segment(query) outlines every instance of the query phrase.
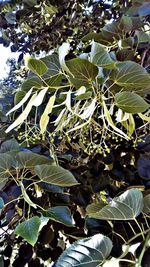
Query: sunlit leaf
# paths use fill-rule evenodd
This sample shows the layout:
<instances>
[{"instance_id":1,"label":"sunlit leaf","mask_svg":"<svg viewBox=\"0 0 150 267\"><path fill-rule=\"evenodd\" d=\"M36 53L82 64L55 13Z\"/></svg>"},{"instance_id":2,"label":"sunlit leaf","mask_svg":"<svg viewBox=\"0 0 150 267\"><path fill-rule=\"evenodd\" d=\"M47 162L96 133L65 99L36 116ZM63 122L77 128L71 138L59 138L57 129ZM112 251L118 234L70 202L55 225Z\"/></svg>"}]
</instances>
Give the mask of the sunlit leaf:
<instances>
[{"instance_id":1,"label":"sunlit leaf","mask_svg":"<svg viewBox=\"0 0 150 267\"><path fill-rule=\"evenodd\" d=\"M43 134L46 130L49 120L49 116L48 116L52 111L54 104L56 96L55 93L54 95L50 97L48 102L42 115L40 119L40 125L41 133Z\"/></svg>"},{"instance_id":2,"label":"sunlit leaf","mask_svg":"<svg viewBox=\"0 0 150 267\"><path fill-rule=\"evenodd\" d=\"M67 249L66 249L55 264L55 267L94 267L98 266L104 262L104 261L109 255L112 249L112 244L111 240L107 237L103 235L99 234L94 235L94 236L80 240L79 240L74 243Z\"/></svg>"},{"instance_id":3,"label":"sunlit leaf","mask_svg":"<svg viewBox=\"0 0 150 267\"><path fill-rule=\"evenodd\" d=\"M110 55L107 50L104 46L98 43L94 42L92 43L91 52L91 62L100 67L109 68L115 68L115 63L116 63L110 56Z\"/></svg>"},{"instance_id":4,"label":"sunlit leaf","mask_svg":"<svg viewBox=\"0 0 150 267\"><path fill-rule=\"evenodd\" d=\"M53 161L52 161L45 156L34 153L19 152L16 156L16 160L18 161L20 169L21 168L32 168L36 165L45 164L52 164Z\"/></svg>"},{"instance_id":5,"label":"sunlit leaf","mask_svg":"<svg viewBox=\"0 0 150 267\"><path fill-rule=\"evenodd\" d=\"M41 105L46 94L48 89L48 87L43 89L42 89L35 98L32 103L33 106L37 107Z\"/></svg>"},{"instance_id":6,"label":"sunlit leaf","mask_svg":"<svg viewBox=\"0 0 150 267\"><path fill-rule=\"evenodd\" d=\"M72 173L65 169L59 166L55 166L43 164L44 165L39 165L35 166L34 171L35 169L35 174L44 182L52 184L62 186L66 186L64 187L76 185L79 183L77 181L72 174Z\"/></svg>"},{"instance_id":7,"label":"sunlit leaf","mask_svg":"<svg viewBox=\"0 0 150 267\"><path fill-rule=\"evenodd\" d=\"M43 76L48 70L48 69L46 65L42 60L36 59L30 57L26 57L25 60L26 66L34 73L39 76Z\"/></svg>"},{"instance_id":8,"label":"sunlit leaf","mask_svg":"<svg viewBox=\"0 0 150 267\"><path fill-rule=\"evenodd\" d=\"M98 211L94 213L89 214L89 216L96 219L107 220L134 220L141 212L143 208L143 196L140 190L136 189L130 189L125 192L118 197L115 197L109 204L102 208Z\"/></svg>"},{"instance_id":9,"label":"sunlit leaf","mask_svg":"<svg viewBox=\"0 0 150 267\"><path fill-rule=\"evenodd\" d=\"M37 216L35 216L17 225L16 229L15 230L15 234L20 236L24 238L27 242L33 246L34 246L38 239L39 230L41 222L40 218Z\"/></svg>"}]
</instances>

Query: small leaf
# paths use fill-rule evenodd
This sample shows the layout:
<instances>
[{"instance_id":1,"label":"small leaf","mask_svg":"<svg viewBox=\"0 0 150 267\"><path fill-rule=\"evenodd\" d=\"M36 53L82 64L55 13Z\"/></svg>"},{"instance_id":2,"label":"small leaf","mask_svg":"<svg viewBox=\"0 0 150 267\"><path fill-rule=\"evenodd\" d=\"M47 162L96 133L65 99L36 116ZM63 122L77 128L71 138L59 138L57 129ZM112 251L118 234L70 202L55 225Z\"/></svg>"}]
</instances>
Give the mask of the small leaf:
<instances>
[{"instance_id":1,"label":"small leaf","mask_svg":"<svg viewBox=\"0 0 150 267\"><path fill-rule=\"evenodd\" d=\"M41 105L46 94L48 89L48 87L43 89L42 89L35 98L32 103L33 106L37 107Z\"/></svg>"},{"instance_id":2,"label":"small leaf","mask_svg":"<svg viewBox=\"0 0 150 267\"><path fill-rule=\"evenodd\" d=\"M49 116L48 116L52 111L56 97L55 93L54 95L50 97L48 102L42 115L40 121L40 125L41 133L43 134L46 130L49 120Z\"/></svg>"},{"instance_id":3,"label":"small leaf","mask_svg":"<svg viewBox=\"0 0 150 267\"><path fill-rule=\"evenodd\" d=\"M57 259L59 260L55 263L55 267L95 267L101 265L104 261L109 255L112 249L112 244L111 240L107 237L103 235L99 234L94 235L94 236L80 240L77 241L72 244L69 248L64 251L62 255Z\"/></svg>"},{"instance_id":4,"label":"small leaf","mask_svg":"<svg viewBox=\"0 0 150 267\"><path fill-rule=\"evenodd\" d=\"M95 80L95 79L98 74L98 68L93 64L86 59L78 58L74 58L76 59L72 59L66 62L66 64L69 70L72 75L70 78L71 82L73 83L75 87L79 88L82 86L87 86L91 85L91 82Z\"/></svg>"},{"instance_id":5,"label":"small leaf","mask_svg":"<svg viewBox=\"0 0 150 267\"><path fill-rule=\"evenodd\" d=\"M116 197L112 200L110 204L107 205L98 211L94 214L94 213L89 214L90 217L103 220L134 220L141 212L143 208L143 196L140 190L136 189L130 189L125 192L118 197Z\"/></svg>"},{"instance_id":6,"label":"small leaf","mask_svg":"<svg viewBox=\"0 0 150 267\"><path fill-rule=\"evenodd\" d=\"M143 31L137 31L135 32L138 39L138 43L150 42L150 35Z\"/></svg>"},{"instance_id":7,"label":"small leaf","mask_svg":"<svg viewBox=\"0 0 150 267\"><path fill-rule=\"evenodd\" d=\"M143 112L150 106L143 98L135 93L127 91L123 91L125 92L120 92L115 95L115 97L116 105L125 112L134 114L138 113Z\"/></svg>"},{"instance_id":8,"label":"small leaf","mask_svg":"<svg viewBox=\"0 0 150 267\"><path fill-rule=\"evenodd\" d=\"M110 55L107 50L104 46L98 43L94 42L92 43L91 52L91 62L100 67L109 68L115 68L115 66L116 62L110 57Z\"/></svg>"},{"instance_id":9,"label":"small leaf","mask_svg":"<svg viewBox=\"0 0 150 267\"><path fill-rule=\"evenodd\" d=\"M82 114L79 115L81 119L85 120L86 119L90 118L93 114L96 107L96 99L97 101L96 96L92 101L89 106L86 107Z\"/></svg>"},{"instance_id":10,"label":"small leaf","mask_svg":"<svg viewBox=\"0 0 150 267\"><path fill-rule=\"evenodd\" d=\"M51 166L44 164L43 165L39 165L35 166L35 174L44 182L52 184L62 186L66 186L64 187L71 186L79 184L78 183L72 174L72 173L65 169L59 166L55 166L51 165Z\"/></svg>"},{"instance_id":11,"label":"small leaf","mask_svg":"<svg viewBox=\"0 0 150 267\"><path fill-rule=\"evenodd\" d=\"M35 216L23 222L18 225L17 226L15 230L15 234L20 236L24 238L27 242L33 246L34 246L38 239L39 230L41 222L40 218L37 216Z\"/></svg>"},{"instance_id":12,"label":"small leaf","mask_svg":"<svg viewBox=\"0 0 150 267\"><path fill-rule=\"evenodd\" d=\"M32 72L41 77L42 76L48 71L48 69L46 65L43 61L38 59L39 60L30 57L26 57L25 62L26 65Z\"/></svg>"},{"instance_id":13,"label":"small leaf","mask_svg":"<svg viewBox=\"0 0 150 267\"><path fill-rule=\"evenodd\" d=\"M26 95L26 92L22 90L20 90L16 92L14 100L14 104L16 105L21 102L22 98L23 100Z\"/></svg>"},{"instance_id":14,"label":"small leaf","mask_svg":"<svg viewBox=\"0 0 150 267\"><path fill-rule=\"evenodd\" d=\"M126 62L116 63L116 69L111 72L110 77L114 82L116 84L124 88L129 91L133 88L135 92L143 93L147 91L149 87L150 81L150 76L144 68L135 62L131 61L124 61Z\"/></svg>"},{"instance_id":15,"label":"small leaf","mask_svg":"<svg viewBox=\"0 0 150 267\"><path fill-rule=\"evenodd\" d=\"M29 90L29 91L20 102L11 109L6 115L7 116L11 113L23 106L23 105L28 99L31 95L32 91L32 89Z\"/></svg>"},{"instance_id":16,"label":"small leaf","mask_svg":"<svg viewBox=\"0 0 150 267\"><path fill-rule=\"evenodd\" d=\"M25 202L26 201L29 205L30 206L31 206L36 209L37 207L35 203L33 203L26 192L26 191L22 182L19 183L19 184L21 188L22 195Z\"/></svg>"},{"instance_id":17,"label":"small leaf","mask_svg":"<svg viewBox=\"0 0 150 267\"><path fill-rule=\"evenodd\" d=\"M16 156L16 160L17 160L19 164L19 168L32 168L36 165L45 164L52 164L53 161L52 161L45 156L30 152L31 153L22 152L18 152Z\"/></svg>"},{"instance_id":18,"label":"small leaf","mask_svg":"<svg viewBox=\"0 0 150 267\"><path fill-rule=\"evenodd\" d=\"M44 215L45 217L49 217L50 219L55 221L61 223L70 227L74 226L73 221L69 208L64 206L57 206L55 207L49 208L49 209L45 211Z\"/></svg>"}]
</instances>

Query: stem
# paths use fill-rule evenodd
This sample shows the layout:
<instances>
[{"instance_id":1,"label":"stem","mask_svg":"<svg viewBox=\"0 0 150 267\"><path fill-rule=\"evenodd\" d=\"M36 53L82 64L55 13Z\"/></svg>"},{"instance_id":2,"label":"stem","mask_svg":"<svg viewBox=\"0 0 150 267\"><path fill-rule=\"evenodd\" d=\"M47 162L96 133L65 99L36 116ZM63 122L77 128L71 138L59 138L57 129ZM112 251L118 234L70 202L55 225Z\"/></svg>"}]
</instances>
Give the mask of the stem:
<instances>
[{"instance_id":1,"label":"stem","mask_svg":"<svg viewBox=\"0 0 150 267\"><path fill-rule=\"evenodd\" d=\"M141 264L143 256L147 247L150 236L150 233L148 233L146 238L145 241L144 245L138 260L137 267L141 267Z\"/></svg>"}]
</instances>

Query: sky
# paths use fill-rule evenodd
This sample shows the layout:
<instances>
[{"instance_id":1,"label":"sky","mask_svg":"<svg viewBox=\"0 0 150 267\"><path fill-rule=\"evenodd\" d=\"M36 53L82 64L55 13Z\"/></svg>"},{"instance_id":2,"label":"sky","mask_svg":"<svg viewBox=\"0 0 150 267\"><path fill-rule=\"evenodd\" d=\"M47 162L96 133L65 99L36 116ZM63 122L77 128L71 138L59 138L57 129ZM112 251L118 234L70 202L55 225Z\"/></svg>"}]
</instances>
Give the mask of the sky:
<instances>
[{"instance_id":1,"label":"sky","mask_svg":"<svg viewBox=\"0 0 150 267\"><path fill-rule=\"evenodd\" d=\"M9 69L6 64L7 59L9 58L13 58L18 59L18 53L12 53L9 47L5 48L1 43L0 45L0 80L7 76L7 71L8 73Z\"/></svg>"}]
</instances>

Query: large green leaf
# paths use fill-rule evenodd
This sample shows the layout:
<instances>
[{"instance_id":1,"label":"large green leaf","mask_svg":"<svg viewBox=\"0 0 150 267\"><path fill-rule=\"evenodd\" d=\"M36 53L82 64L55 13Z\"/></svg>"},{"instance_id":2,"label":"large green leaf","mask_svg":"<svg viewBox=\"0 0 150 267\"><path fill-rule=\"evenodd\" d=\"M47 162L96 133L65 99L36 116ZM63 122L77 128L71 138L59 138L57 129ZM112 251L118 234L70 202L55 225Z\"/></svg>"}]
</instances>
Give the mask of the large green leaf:
<instances>
[{"instance_id":1,"label":"large green leaf","mask_svg":"<svg viewBox=\"0 0 150 267\"><path fill-rule=\"evenodd\" d=\"M134 89L135 92L144 92L148 90L144 90L150 87L150 76L144 68L135 62L129 61L125 61L127 62L116 63L116 65L117 69L113 70L110 75L110 77L114 82L114 83L119 85L120 86L125 88L125 90L129 90Z\"/></svg>"},{"instance_id":2,"label":"large green leaf","mask_svg":"<svg viewBox=\"0 0 150 267\"><path fill-rule=\"evenodd\" d=\"M144 199L144 203L143 212L147 214L150 214L150 194L149 194L145 196Z\"/></svg>"},{"instance_id":3,"label":"large green leaf","mask_svg":"<svg viewBox=\"0 0 150 267\"><path fill-rule=\"evenodd\" d=\"M35 166L35 173L42 181L47 183L56 185L68 187L66 186L72 186L78 184L77 180L76 180L72 174L72 173L65 169L59 166L56 166L44 164L43 165L39 165Z\"/></svg>"},{"instance_id":4,"label":"large green leaf","mask_svg":"<svg viewBox=\"0 0 150 267\"><path fill-rule=\"evenodd\" d=\"M40 79L37 77L32 77L27 79L23 82L23 83L21 87L22 90L26 92L27 92L32 88L37 88L37 89L42 87L42 83L41 79Z\"/></svg>"},{"instance_id":5,"label":"large green leaf","mask_svg":"<svg viewBox=\"0 0 150 267\"><path fill-rule=\"evenodd\" d=\"M41 58L41 59L46 65L48 69L48 70L44 76L43 75L44 79L47 79L60 73L61 66L60 68L60 66L58 54L54 53L51 55L47 56L43 58Z\"/></svg>"},{"instance_id":6,"label":"large green leaf","mask_svg":"<svg viewBox=\"0 0 150 267\"><path fill-rule=\"evenodd\" d=\"M109 255L112 249L112 244L111 240L107 237L103 235L99 234L97 234L91 237L76 241L66 250L63 253L55 264L55 267L94 267L98 266L104 262L104 261Z\"/></svg>"},{"instance_id":7,"label":"large green leaf","mask_svg":"<svg viewBox=\"0 0 150 267\"><path fill-rule=\"evenodd\" d=\"M0 153L4 153L12 151L19 151L20 147L18 143L15 139L12 138L12 139L7 140L3 142L0 148Z\"/></svg>"},{"instance_id":8,"label":"large green leaf","mask_svg":"<svg viewBox=\"0 0 150 267\"><path fill-rule=\"evenodd\" d=\"M16 92L14 100L14 104L17 105L20 101L21 103L22 98L23 100L26 95L26 92L22 90L20 90Z\"/></svg>"},{"instance_id":9,"label":"large green leaf","mask_svg":"<svg viewBox=\"0 0 150 267\"><path fill-rule=\"evenodd\" d=\"M37 153L28 152L30 153L22 152L18 152L16 156L16 160L18 161L20 169L21 168L32 168L36 165L45 164L52 164L53 161L52 161L45 156L36 154Z\"/></svg>"},{"instance_id":10,"label":"large green leaf","mask_svg":"<svg viewBox=\"0 0 150 267\"><path fill-rule=\"evenodd\" d=\"M39 76L43 76L48 70L48 69L46 65L42 60L36 59L29 57L27 58L26 59L26 66L34 73Z\"/></svg>"},{"instance_id":11,"label":"large green leaf","mask_svg":"<svg viewBox=\"0 0 150 267\"><path fill-rule=\"evenodd\" d=\"M10 172L10 170L14 165L15 160L14 159L12 156L6 153L1 153L0 156L0 181L4 180L2 179L8 179L6 178L10 177L9 170Z\"/></svg>"},{"instance_id":12,"label":"large green leaf","mask_svg":"<svg viewBox=\"0 0 150 267\"><path fill-rule=\"evenodd\" d=\"M98 43L94 42L93 43L91 49L91 62L100 67L109 68L115 68L115 63L116 63L110 56L110 55L104 46Z\"/></svg>"},{"instance_id":13,"label":"large green leaf","mask_svg":"<svg viewBox=\"0 0 150 267\"><path fill-rule=\"evenodd\" d=\"M79 88L82 86L89 86L94 79L95 81L95 79L98 74L98 69L95 65L88 61L89 60L78 58L74 58L76 59L72 59L66 62L66 64L69 70L72 74L70 77L71 82L78 88Z\"/></svg>"},{"instance_id":14,"label":"large green leaf","mask_svg":"<svg viewBox=\"0 0 150 267\"><path fill-rule=\"evenodd\" d=\"M15 230L15 234L20 236L24 238L27 242L33 246L34 246L37 241L39 232L39 229L41 222L40 218L37 216L35 216L23 222L18 225L17 226Z\"/></svg>"},{"instance_id":15,"label":"large green leaf","mask_svg":"<svg viewBox=\"0 0 150 267\"><path fill-rule=\"evenodd\" d=\"M89 216L90 217L103 220L132 220L136 218L141 212L143 208L143 196L140 190L136 189L130 189L125 192L118 197L114 198L110 203L95 213L88 214Z\"/></svg>"},{"instance_id":16,"label":"large green leaf","mask_svg":"<svg viewBox=\"0 0 150 267\"><path fill-rule=\"evenodd\" d=\"M125 112L134 114L144 112L150 105L140 96L135 93L127 91L123 91L125 92L120 92L115 95L115 97L116 105Z\"/></svg>"},{"instance_id":17,"label":"large green leaf","mask_svg":"<svg viewBox=\"0 0 150 267\"><path fill-rule=\"evenodd\" d=\"M69 208L64 206L57 206L55 207L49 208L44 214L45 217L49 217L50 219L55 221L61 223L70 227L74 226L73 221Z\"/></svg>"}]
</instances>

